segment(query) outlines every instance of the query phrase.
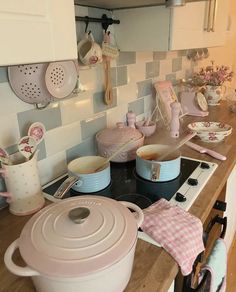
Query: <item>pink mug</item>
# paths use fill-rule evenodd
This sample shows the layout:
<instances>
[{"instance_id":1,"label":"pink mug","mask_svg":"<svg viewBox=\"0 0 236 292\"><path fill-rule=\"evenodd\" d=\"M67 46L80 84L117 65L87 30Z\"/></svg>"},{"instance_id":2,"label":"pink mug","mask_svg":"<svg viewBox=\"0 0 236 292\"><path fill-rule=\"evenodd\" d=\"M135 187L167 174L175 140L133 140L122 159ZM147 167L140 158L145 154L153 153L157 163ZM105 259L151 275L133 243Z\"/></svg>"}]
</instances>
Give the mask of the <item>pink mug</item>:
<instances>
[{"instance_id":1,"label":"pink mug","mask_svg":"<svg viewBox=\"0 0 236 292\"><path fill-rule=\"evenodd\" d=\"M78 51L78 55L81 62L85 65L92 65L103 62L102 61L102 50L100 46L94 40L92 33L86 33L84 39L83 39L79 42L77 47Z\"/></svg>"}]
</instances>

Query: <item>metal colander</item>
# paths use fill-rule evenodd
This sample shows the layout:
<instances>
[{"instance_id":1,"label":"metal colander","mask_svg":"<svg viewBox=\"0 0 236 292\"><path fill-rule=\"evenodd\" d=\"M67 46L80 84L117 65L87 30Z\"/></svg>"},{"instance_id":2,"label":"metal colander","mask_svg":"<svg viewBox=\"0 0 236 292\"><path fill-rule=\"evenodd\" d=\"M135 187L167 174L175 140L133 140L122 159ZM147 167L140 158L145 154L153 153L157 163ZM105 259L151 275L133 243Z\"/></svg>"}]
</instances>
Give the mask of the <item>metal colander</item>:
<instances>
[{"instance_id":1,"label":"metal colander","mask_svg":"<svg viewBox=\"0 0 236 292\"><path fill-rule=\"evenodd\" d=\"M8 75L10 84L15 94L23 101L27 103L32 104L40 105L44 107L49 104L52 99L52 97L46 87L45 79L45 75L48 64L46 63L42 63L40 64L18 65L8 67Z\"/></svg>"}]
</instances>

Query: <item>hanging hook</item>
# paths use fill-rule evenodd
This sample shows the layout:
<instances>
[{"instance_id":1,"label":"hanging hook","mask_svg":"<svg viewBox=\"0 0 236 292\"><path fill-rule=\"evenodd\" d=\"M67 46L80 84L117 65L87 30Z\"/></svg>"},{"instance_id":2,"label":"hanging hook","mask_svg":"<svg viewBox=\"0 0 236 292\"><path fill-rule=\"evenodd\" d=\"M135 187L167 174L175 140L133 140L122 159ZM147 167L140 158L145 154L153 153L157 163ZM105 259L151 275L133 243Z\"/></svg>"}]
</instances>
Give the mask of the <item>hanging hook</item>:
<instances>
[{"instance_id":1,"label":"hanging hook","mask_svg":"<svg viewBox=\"0 0 236 292\"><path fill-rule=\"evenodd\" d=\"M85 29L85 33L87 33L88 26L89 22L89 17L87 16L85 16L85 25L86 23Z\"/></svg>"}]
</instances>

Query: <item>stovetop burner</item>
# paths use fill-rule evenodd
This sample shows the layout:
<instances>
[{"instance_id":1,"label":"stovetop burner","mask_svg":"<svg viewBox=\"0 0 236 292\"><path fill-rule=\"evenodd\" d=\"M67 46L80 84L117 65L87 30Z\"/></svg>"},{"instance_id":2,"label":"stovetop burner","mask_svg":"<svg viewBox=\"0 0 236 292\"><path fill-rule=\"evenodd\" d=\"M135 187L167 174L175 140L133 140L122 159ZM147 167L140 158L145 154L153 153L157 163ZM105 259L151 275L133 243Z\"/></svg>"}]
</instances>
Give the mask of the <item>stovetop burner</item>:
<instances>
[{"instance_id":1,"label":"stovetop burner","mask_svg":"<svg viewBox=\"0 0 236 292\"><path fill-rule=\"evenodd\" d=\"M188 209L199 193L204 186L206 182L212 174L217 166L217 164L211 163L206 163L209 165L209 169L201 168L202 161L190 159L186 157L181 157L181 168L180 175L176 178L170 181L162 182L154 182L146 180L137 175L135 168L135 161L131 161L126 163L117 163L111 162L111 182L109 186L102 190L91 194L93 195L104 196L119 200L133 202L143 209L147 207L161 198L173 201L176 204L180 204L184 209ZM57 200L53 196L56 191L62 183L68 176L65 176L46 186L43 190L46 197L50 200L55 201ZM179 202L175 201L175 196L177 192L181 192L182 195L188 199L187 202ZM88 195L88 193L79 193L71 189L64 198L75 196ZM198 186L190 186L187 181L190 177L199 181Z\"/></svg>"}]
</instances>

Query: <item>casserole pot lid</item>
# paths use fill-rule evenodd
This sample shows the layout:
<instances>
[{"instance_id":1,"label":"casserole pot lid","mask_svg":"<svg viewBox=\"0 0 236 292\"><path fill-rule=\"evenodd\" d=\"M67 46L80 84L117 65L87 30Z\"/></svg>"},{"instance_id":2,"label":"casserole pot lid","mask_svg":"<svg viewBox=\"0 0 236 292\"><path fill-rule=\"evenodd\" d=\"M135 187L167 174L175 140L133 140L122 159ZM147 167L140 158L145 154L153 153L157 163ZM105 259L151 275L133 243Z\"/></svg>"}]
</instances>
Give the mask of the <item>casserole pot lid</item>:
<instances>
[{"instance_id":1,"label":"casserole pot lid","mask_svg":"<svg viewBox=\"0 0 236 292\"><path fill-rule=\"evenodd\" d=\"M85 195L79 197L67 199L58 203L54 203L43 209L33 216L24 227L20 236L19 243L20 252L22 257L29 266L44 275L58 277L74 277L85 276L102 270L114 264L122 259L129 252L136 241L137 235L137 224L133 215L128 208L123 205L119 202L109 198Z\"/></svg>"},{"instance_id":2,"label":"casserole pot lid","mask_svg":"<svg viewBox=\"0 0 236 292\"><path fill-rule=\"evenodd\" d=\"M143 136L143 134L136 129L128 126L125 126L124 123L121 122L116 124L118 125L114 128L107 128L101 131L97 134L97 138L100 142L104 143L115 144L124 143L128 141L129 139L133 138L134 140L138 140L142 138Z\"/></svg>"}]
</instances>

